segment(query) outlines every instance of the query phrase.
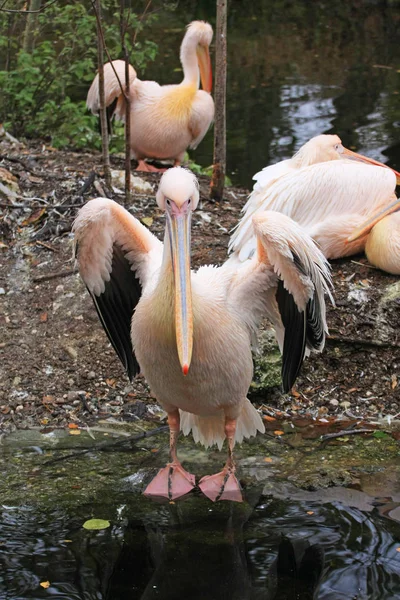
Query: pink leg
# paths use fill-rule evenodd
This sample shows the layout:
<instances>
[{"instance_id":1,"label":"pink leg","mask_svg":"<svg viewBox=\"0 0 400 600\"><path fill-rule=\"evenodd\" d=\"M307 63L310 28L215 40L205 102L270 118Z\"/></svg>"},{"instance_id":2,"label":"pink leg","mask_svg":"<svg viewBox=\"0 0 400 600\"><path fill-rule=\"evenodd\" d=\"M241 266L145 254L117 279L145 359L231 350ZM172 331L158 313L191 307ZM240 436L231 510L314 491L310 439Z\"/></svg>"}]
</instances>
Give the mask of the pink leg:
<instances>
[{"instance_id":1,"label":"pink leg","mask_svg":"<svg viewBox=\"0 0 400 600\"><path fill-rule=\"evenodd\" d=\"M167 170L164 168L160 168L160 169L150 164L145 162L144 160L140 159L136 168L135 169L136 171L153 172L164 172Z\"/></svg>"},{"instance_id":2,"label":"pink leg","mask_svg":"<svg viewBox=\"0 0 400 600\"><path fill-rule=\"evenodd\" d=\"M177 457L177 440L180 428L180 418L179 411L177 410L172 413L168 413L168 422L170 430L170 450L171 462L167 464L164 468L160 470L147 487L143 494L147 496L161 496L173 500L191 491L195 485L195 476L185 471Z\"/></svg>"},{"instance_id":3,"label":"pink leg","mask_svg":"<svg viewBox=\"0 0 400 600\"><path fill-rule=\"evenodd\" d=\"M228 500L242 502L243 499L239 482L235 475L236 468L233 457L233 451L236 426L236 419L231 419L226 416L225 425L225 433L228 444L228 458L223 470L219 473L210 476L206 476L201 479L199 485L200 489L207 497L213 501L222 500Z\"/></svg>"}]
</instances>

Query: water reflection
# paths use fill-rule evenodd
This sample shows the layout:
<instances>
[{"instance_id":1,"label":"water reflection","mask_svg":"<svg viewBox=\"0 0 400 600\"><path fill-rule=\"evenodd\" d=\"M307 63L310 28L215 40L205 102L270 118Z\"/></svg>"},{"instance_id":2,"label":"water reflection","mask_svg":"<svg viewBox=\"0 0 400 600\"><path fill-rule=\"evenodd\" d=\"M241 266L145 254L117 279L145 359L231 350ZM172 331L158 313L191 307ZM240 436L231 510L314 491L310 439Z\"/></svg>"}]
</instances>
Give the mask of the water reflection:
<instances>
[{"instance_id":1,"label":"water reflection","mask_svg":"<svg viewBox=\"0 0 400 600\"><path fill-rule=\"evenodd\" d=\"M192 497L174 504L156 504L135 494L119 494L106 504L75 507L73 516L59 509L46 512L31 508L3 507L0 520L0 597L5 600L46 598L50 595L61 599L108 600L179 600L186 598L197 600L331 600L347 599L390 600L400 597L400 554L397 550L400 544L400 523L380 516L378 512L371 514L338 503L322 505L309 502L293 502L261 496L258 490L249 491L250 503L242 506L227 502L214 506L202 497ZM82 529L82 522L93 515L109 518L113 526L103 531L91 532ZM45 581L51 582L47 590L39 584Z\"/></svg>"},{"instance_id":2,"label":"water reflection","mask_svg":"<svg viewBox=\"0 0 400 600\"><path fill-rule=\"evenodd\" d=\"M341 136L345 145L400 169L399 125L400 121L400 100L397 69L400 62L400 48L398 41L399 3L375 0L323 2L268 0L256 2L231 2L229 7L228 26L227 144L228 150L228 169L236 182L250 187L252 175L265 166L287 158L313 135L334 132ZM190 0L181 0L176 10L169 12L161 11L158 23L153 27L152 36L159 44L160 56L146 70L146 77L164 83L179 82L181 75L178 69L178 50L184 25L197 17L206 19L215 25L215 3L210 0L201 3ZM208 165L212 162L212 131L193 154L199 164Z\"/></svg>"}]
</instances>

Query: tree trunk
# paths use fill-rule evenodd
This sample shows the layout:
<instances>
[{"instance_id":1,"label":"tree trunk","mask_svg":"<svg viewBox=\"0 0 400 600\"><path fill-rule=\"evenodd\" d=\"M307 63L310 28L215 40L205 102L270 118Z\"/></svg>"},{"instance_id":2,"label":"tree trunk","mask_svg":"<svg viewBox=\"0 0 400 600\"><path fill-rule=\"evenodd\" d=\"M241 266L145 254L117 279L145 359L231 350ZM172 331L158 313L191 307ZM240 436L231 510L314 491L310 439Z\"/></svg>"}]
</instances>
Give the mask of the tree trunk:
<instances>
[{"instance_id":1,"label":"tree trunk","mask_svg":"<svg viewBox=\"0 0 400 600\"><path fill-rule=\"evenodd\" d=\"M104 66L103 39L101 28L101 0L96 0L96 10L98 17L96 21L97 25L97 39L98 61L99 87L99 112L101 128L103 164L104 174L107 187L111 188L111 177L107 122L107 118L105 102L104 75Z\"/></svg>"},{"instance_id":2,"label":"tree trunk","mask_svg":"<svg viewBox=\"0 0 400 600\"><path fill-rule=\"evenodd\" d=\"M35 35L35 31L37 23L38 17L38 13L29 12L26 16L26 24L24 33L23 44L23 50L26 52L31 53L34 47ZM40 10L41 6L41 0L31 0L29 4L29 11L36 11Z\"/></svg>"},{"instance_id":3,"label":"tree trunk","mask_svg":"<svg viewBox=\"0 0 400 600\"><path fill-rule=\"evenodd\" d=\"M125 0L121 0L120 9L120 24L121 46L123 55L125 62L125 193L126 201L130 201L131 197L131 189L130 185L131 175L131 164L130 155L131 151L130 147L131 135L131 122L130 117L131 105L129 79L129 56L125 41L126 25L124 17Z\"/></svg>"},{"instance_id":4,"label":"tree trunk","mask_svg":"<svg viewBox=\"0 0 400 600\"><path fill-rule=\"evenodd\" d=\"M227 61L227 41L226 37L227 27L227 0L217 0L216 46L215 90L215 113L214 136L214 146L213 169L210 191L210 198L214 200L221 200L223 196L226 168L226 83Z\"/></svg>"}]
</instances>

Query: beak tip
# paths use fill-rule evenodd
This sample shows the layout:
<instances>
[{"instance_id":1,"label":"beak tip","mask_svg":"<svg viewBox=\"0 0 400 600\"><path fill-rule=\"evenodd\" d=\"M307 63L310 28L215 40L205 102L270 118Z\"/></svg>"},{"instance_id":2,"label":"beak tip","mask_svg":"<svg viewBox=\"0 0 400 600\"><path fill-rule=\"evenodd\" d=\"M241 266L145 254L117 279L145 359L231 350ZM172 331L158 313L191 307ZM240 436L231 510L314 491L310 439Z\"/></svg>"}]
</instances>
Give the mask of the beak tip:
<instances>
[{"instance_id":1,"label":"beak tip","mask_svg":"<svg viewBox=\"0 0 400 600\"><path fill-rule=\"evenodd\" d=\"M189 370L189 366L188 364L184 364L182 367L182 371L184 376L186 376L187 375Z\"/></svg>"}]
</instances>

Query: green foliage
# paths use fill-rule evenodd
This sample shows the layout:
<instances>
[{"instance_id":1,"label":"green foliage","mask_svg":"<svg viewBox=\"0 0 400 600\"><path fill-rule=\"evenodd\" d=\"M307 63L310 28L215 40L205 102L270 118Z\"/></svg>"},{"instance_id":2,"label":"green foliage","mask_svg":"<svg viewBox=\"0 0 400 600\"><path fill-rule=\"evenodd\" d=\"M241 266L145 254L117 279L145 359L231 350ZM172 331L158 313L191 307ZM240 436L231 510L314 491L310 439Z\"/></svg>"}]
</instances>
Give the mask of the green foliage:
<instances>
[{"instance_id":1,"label":"green foliage","mask_svg":"<svg viewBox=\"0 0 400 600\"><path fill-rule=\"evenodd\" d=\"M81 98L84 97L97 70L97 44L96 19L89 2L61 0L51 5L38 15L35 25L35 42L32 52L25 52L21 45L26 24L26 15L0 13L0 90L0 120L14 136L40 137L49 138L54 146L100 147L98 119L89 114ZM154 14L142 21L136 14L126 12L125 18L129 18L126 41L131 63L139 70L143 69L147 62L155 58L158 48L153 42L145 40L140 32L154 20ZM104 36L112 59L122 58L120 34L119 0L102 0ZM22 1L14 8L22 8ZM134 46L135 34L138 39Z\"/></svg>"},{"instance_id":2,"label":"green foliage","mask_svg":"<svg viewBox=\"0 0 400 600\"><path fill-rule=\"evenodd\" d=\"M203 167L190 158L188 153L186 152L184 157L183 164L188 168L194 173L198 175L205 175L211 178L212 174L213 166L211 165L207 167ZM232 186L232 182L230 178L225 174L225 187Z\"/></svg>"}]
</instances>

